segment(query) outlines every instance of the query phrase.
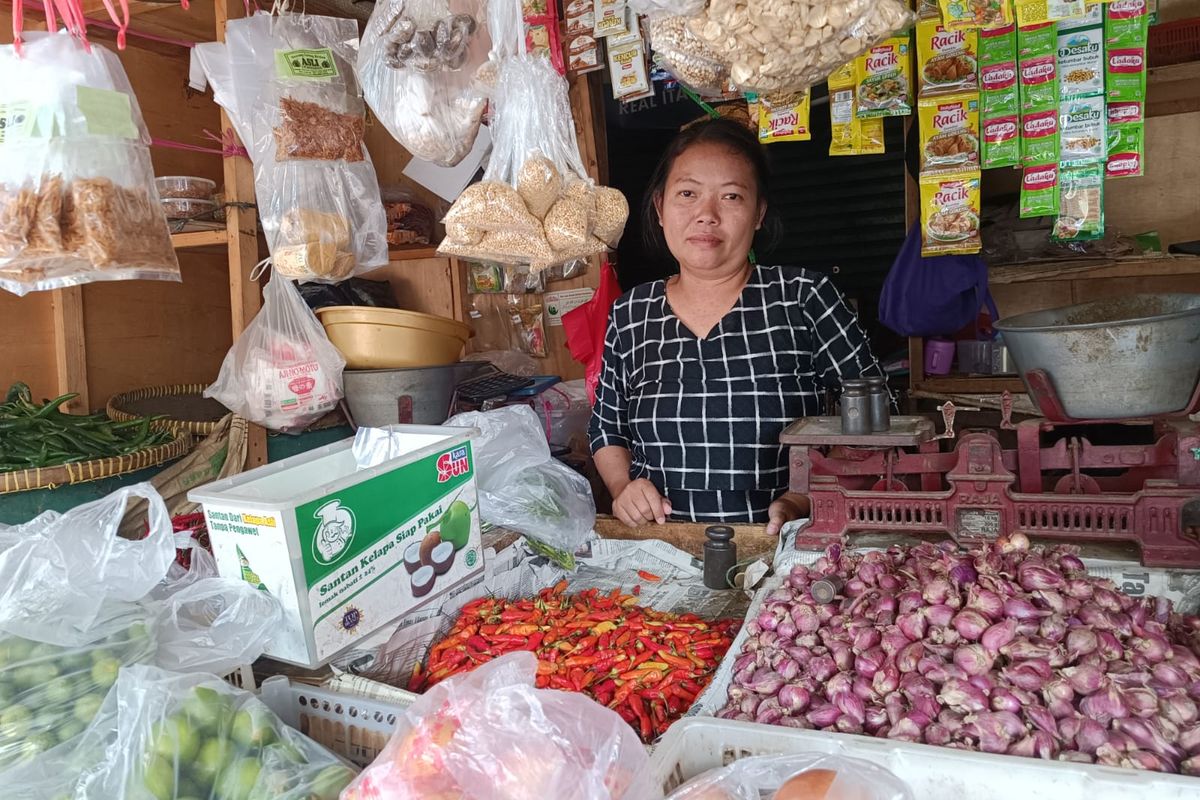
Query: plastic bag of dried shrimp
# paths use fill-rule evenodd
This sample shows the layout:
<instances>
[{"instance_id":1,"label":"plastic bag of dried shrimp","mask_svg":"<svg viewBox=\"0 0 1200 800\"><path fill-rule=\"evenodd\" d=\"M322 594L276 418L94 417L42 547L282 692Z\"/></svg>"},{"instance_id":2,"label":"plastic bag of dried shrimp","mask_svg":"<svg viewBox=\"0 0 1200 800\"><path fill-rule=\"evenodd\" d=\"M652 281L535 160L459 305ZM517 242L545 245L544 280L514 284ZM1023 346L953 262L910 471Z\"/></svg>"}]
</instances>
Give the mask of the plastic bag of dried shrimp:
<instances>
[{"instance_id":1,"label":"plastic bag of dried shrimp","mask_svg":"<svg viewBox=\"0 0 1200 800\"><path fill-rule=\"evenodd\" d=\"M367 104L392 135L415 157L447 167L456 165L472 150L487 102L475 78L476 70L485 62L491 43L484 17L485 4L480 0L388 0L377 3L364 33L357 66Z\"/></svg>"},{"instance_id":2,"label":"plastic bag of dried shrimp","mask_svg":"<svg viewBox=\"0 0 1200 800\"><path fill-rule=\"evenodd\" d=\"M258 209L276 273L292 279L333 283L387 263L386 220L373 165L364 143L365 107L354 69L358 48L357 24L354 20L294 13L259 14L228 22L225 42L199 44L195 50L219 105L226 109L253 162Z\"/></svg>"},{"instance_id":3,"label":"plastic bag of dried shrimp","mask_svg":"<svg viewBox=\"0 0 1200 800\"><path fill-rule=\"evenodd\" d=\"M27 34L21 54L11 45L0 46L0 197L0 287L17 294L106 280L143 279L181 280L178 264L155 186L149 150L150 137L122 65L112 52L96 44L88 46L66 31Z\"/></svg>"}]
</instances>

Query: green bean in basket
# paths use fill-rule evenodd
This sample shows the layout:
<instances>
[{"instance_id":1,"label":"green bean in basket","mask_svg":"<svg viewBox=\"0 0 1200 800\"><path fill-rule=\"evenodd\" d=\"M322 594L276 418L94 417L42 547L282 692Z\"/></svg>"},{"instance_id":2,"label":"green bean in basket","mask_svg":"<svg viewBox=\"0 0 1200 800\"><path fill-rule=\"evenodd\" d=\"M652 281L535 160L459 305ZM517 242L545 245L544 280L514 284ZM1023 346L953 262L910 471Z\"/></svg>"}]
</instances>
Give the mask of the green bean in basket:
<instances>
[{"instance_id":1,"label":"green bean in basket","mask_svg":"<svg viewBox=\"0 0 1200 800\"><path fill-rule=\"evenodd\" d=\"M51 467L76 462L127 455L149 447L165 444L173 439L169 431L154 427L152 423L162 417L144 418L122 422L111 421L104 414L80 415L64 413L60 407L75 398L77 394L67 394L39 405L33 402L30 388L25 383L15 383L9 389L0 408L0 472Z\"/></svg>"}]
</instances>

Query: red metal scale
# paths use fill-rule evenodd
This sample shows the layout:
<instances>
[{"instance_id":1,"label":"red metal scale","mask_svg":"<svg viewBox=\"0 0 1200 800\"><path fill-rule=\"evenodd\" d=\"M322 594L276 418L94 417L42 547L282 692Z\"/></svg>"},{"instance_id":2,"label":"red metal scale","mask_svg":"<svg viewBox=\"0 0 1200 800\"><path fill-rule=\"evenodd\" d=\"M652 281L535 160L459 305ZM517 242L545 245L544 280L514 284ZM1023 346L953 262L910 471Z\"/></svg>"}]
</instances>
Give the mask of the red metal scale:
<instances>
[{"instance_id":1,"label":"red metal scale","mask_svg":"<svg viewBox=\"0 0 1200 800\"><path fill-rule=\"evenodd\" d=\"M790 449L790 489L811 497L811 519L798 534L797 546L821 547L856 532L891 532L949 536L961 543L977 542L1016 532L1040 538L1071 542L1132 542L1139 546L1146 566L1200 567L1200 426L1187 417L1200 408L1200 385L1186 411L1168 418L1114 421L1067 419L1046 375L1027 374L1032 397L1046 417L1011 424L1011 399L1006 396L1001 429L1016 431L1016 449L1004 448L996 431L964 432L953 449L943 453L941 441L955 439L953 403L942 406L945 431L936 435L933 423L922 417L894 417L889 432L859 436L842 436L838 417L805 418L791 424L780 437ZM1112 426L1136 427L1148 444L1093 444L1093 440L1111 439Z\"/></svg>"}]
</instances>

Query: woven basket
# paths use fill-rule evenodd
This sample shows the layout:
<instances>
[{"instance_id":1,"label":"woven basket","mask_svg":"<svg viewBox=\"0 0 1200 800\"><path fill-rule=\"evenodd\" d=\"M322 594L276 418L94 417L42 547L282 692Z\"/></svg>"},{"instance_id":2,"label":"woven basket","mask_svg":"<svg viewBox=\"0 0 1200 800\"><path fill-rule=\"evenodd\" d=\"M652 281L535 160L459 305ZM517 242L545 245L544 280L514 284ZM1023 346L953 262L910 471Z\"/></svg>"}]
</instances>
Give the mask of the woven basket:
<instances>
[{"instance_id":1,"label":"woven basket","mask_svg":"<svg viewBox=\"0 0 1200 800\"><path fill-rule=\"evenodd\" d=\"M119 422L136 420L145 417L145 413L136 413L128 407L133 402L158 398L190 396L200 397L206 387L205 383L148 387L118 394L111 397L106 406L106 412L109 418ZM216 429L220 420L207 421L174 419L168 413L166 418L157 420L157 424L161 425L175 432L185 431L200 437L206 437Z\"/></svg>"},{"instance_id":2,"label":"woven basket","mask_svg":"<svg viewBox=\"0 0 1200 800\"><path fill-rule=\"evenodd\" d=\"M186 431L177 430L173 441L166 444L153 446L127 455L66 464L44 468L36 468L0 473L0 495L38 489L52 489L61 486L81 483L108 478L141 470L185 455L192 447L192 434Z\"/></svg>"}]
</instances>

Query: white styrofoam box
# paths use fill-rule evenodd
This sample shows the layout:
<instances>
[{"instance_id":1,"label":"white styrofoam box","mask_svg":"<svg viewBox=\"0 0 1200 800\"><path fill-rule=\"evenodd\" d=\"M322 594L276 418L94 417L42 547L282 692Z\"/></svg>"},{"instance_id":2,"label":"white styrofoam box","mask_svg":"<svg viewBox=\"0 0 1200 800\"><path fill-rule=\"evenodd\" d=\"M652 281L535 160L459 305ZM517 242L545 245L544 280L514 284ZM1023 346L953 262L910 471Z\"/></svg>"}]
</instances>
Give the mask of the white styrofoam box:
<instances>
[{"instance_id":1,"label":"white styrofoam box","mask_svg":"<svg viewBox=\"0 0 1200 800\"><path fill-rule=\"evenodd\" d=\"M795 729L751 723L692 717L674 723L652 753L650 769L651 782L666 794L698 775L748 756L816 752L862 759L887 769L906 783L915 800L1168 800L1195 800L1200 797L1200 778L1116 768L965 751L868 737Z\"/></svg>"},{"instance_id":2,"label":"white styrofoam box","mask_svg":"<svg viewBox=\"0 0 1200 800\"><path fill-rule=\"evenodd\" d=\"M245 580L279 599L284 619L264 652L272 658L313 669L395 619L426 605L484 570L471 440L479 433L473 428L398 426L389 428L398 457L359 470L350 438L189 491L189 500L202 503L219 574Z\"/></svg>"},{"instance_id":3,"label":"white styrofoam box","mask_svg":"<svg viewBox=\"0 0 1200 800\"><path fill-rule=\"evenodd\" d=\"M403 712L418 696L399 690L393 690L394 700L390 701L353 695L291 682L285 676L274 676L263 682L259 699L286 724L355 764L365 766L374 760L390 739Z\"/></svg>"}]
</instances>

